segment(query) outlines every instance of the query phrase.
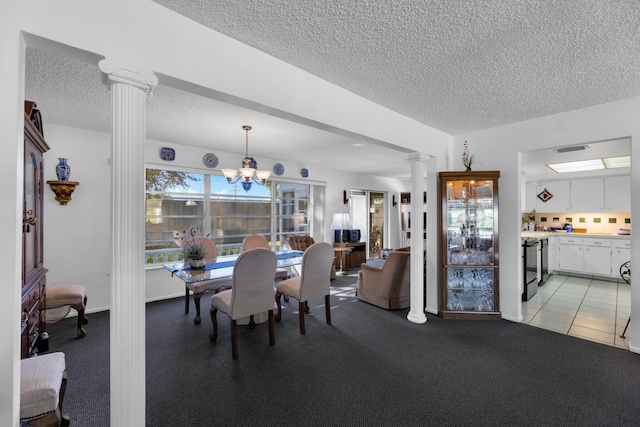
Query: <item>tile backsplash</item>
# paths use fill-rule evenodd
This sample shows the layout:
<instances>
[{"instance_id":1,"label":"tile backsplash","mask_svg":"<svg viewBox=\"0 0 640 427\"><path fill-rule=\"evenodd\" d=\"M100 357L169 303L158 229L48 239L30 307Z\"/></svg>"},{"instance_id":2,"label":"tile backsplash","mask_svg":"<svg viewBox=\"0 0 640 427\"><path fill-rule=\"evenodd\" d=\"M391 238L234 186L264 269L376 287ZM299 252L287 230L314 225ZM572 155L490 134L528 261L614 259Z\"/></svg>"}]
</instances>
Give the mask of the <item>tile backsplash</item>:
<instances>
[{"instance_id":1,"label":"tile backsplash","mask_svg":"<svg viewBox=\"0 0 640 427\"><path fill-rule=\"evenodd\" d=\"M593 213L567 212L565 213L535 213L535 222L539 225L547 228L560 226L568 222L572 224L573 228L579 228L586 229L587 233L591 232L618 233L620 228L626 229L630 229L630 213ZM523 216L523 221L529 217L530 213Z\"/></svg>"}]
</instances>

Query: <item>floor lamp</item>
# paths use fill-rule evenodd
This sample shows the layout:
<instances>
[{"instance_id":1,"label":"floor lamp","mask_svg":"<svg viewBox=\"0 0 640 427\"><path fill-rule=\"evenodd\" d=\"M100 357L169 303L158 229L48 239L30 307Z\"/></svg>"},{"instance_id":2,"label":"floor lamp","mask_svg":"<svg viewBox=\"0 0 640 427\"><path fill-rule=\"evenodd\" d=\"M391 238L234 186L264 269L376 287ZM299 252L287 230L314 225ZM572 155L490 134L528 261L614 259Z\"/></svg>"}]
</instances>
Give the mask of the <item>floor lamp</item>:
<instances>
[{"instance_id":1,"label":"floor lamp","mask_svg":"<svg viewBox=\"0 0 640 427\"><path fill-rule=\"evenodd\" d=\"M349 214L341 212L339 213L334 213L332 222L331 227L332 230L340 230L340 247L335 249L340 253L340 270L335 274L345 275L346 273L343 268L344 262L344 252L351 249L349 248L344 248L343 230L350 230L352 227L350 220Z\"/></svg>"}]
</instances>

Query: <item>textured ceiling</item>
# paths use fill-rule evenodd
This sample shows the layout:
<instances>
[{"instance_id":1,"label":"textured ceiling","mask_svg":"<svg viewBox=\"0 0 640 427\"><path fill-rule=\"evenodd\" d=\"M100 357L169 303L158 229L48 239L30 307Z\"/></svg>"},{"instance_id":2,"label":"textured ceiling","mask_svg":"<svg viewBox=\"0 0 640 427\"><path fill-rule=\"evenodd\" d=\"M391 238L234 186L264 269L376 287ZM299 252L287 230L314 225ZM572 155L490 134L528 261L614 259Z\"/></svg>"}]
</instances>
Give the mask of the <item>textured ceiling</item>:
<instances>
[{"instance_id":1,"label":"textured ceiling","mask_svg":"<svg viewBox=\"0 0 640 427\"><path fill-rule=\"evenodd\" d=\"M404 115L452 135L470 132L640 95L640 1L570 0L557 1L509 0L500 1L384 0L250 1L237 2L178 0L158 0L154 1L204 25ZM241 153L243 138L242 123L255 126L250 136L250 154L305 163L330 163L334 168L388 176L408 176L406 153L375 146L353 147L358 141L166 87L160 85L148 105L148 138ZM97 65L59 56L31 47L27 51L26 97L37 102L48 122L104 131L110 130L110 97Z\"/></svg>"}]
</instances>

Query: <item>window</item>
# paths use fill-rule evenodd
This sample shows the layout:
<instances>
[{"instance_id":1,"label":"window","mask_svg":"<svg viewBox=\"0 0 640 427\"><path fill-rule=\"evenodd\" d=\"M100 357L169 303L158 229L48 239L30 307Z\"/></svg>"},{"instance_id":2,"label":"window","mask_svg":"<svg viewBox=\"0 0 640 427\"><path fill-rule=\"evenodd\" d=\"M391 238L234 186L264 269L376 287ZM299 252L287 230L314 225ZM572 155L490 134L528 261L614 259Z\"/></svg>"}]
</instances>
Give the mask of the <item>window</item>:
<instances>
[{"instance_id":1,"label":"window","mask_svg":"<svg viewBox=\"0 0 640 427\"><path fill-rule=\"evenodd\" d=\"M181 231L190 225L200 227L205 235L210 234L217 246L219 256L241 252L243 238L254 233L265 235L271 246L279 249L290 234L309 233L309 185L283 182L268 181L265 186L254 185L249 192L245 192L239 183L231 186L223 176L154 169L146 169L146 209L145 232L146 265L182 260L182 250L173 243L173 230Z\"/></svg>"}]
</instances>

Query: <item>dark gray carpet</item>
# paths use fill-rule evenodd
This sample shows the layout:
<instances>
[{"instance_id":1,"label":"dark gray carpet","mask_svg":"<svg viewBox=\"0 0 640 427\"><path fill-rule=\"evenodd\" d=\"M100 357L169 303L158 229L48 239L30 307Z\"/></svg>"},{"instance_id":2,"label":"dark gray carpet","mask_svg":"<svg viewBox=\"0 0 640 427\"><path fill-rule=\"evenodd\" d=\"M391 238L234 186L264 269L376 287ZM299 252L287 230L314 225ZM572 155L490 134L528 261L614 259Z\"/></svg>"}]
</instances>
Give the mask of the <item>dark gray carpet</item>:
<instances>
[{"instance_id":1,"label":"dark gray carpet","mask_svg":"<svg viewBox=\"0 0 640 427\"><path fill-rule=\"evenodd\" d=\"M640 356L631 352L508 321L443 320L428 314L428 323L417 325L405 320L408 310L386 311L354 299L354 274L332 282L336 296L332 297L332 327L326 324L321 300L310 302L311 312L306 318L307 336L299 335L296 300L284 304L283 321L276 324L276 345L269 346L266 322L253 329L239 327L239 361L231 360L229 317L219 312L219 341L210 343L207 337L212 329L207 309L200 327L193 324L193 311L185 316L183 298L147 304L147 426L595 426L636 426L640 424ZM90 314L86 339L75 339L75 317L49 326L51 351L65 351L69 380L63 409L72 416L72 426L109 426L109 313Z\"/></svg>"}]
</instances>

